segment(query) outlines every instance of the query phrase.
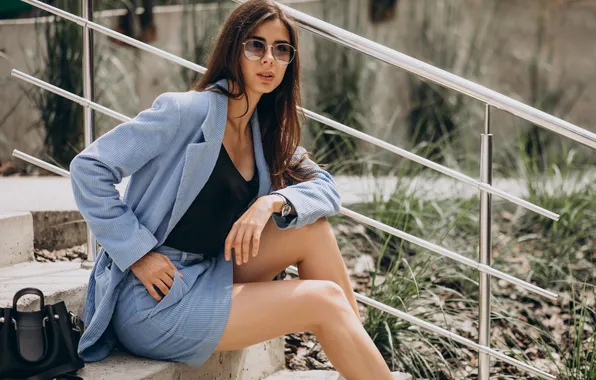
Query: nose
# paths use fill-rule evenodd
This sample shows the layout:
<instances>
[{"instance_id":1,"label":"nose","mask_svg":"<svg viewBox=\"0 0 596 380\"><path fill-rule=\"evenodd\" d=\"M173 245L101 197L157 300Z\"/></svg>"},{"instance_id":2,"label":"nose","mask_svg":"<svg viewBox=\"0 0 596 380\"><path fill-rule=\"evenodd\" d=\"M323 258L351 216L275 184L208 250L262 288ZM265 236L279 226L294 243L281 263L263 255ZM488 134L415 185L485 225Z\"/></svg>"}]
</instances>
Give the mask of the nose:
<instances>
[{"instance_id":1,"label":"nose","mask_svg":"<svg viewBox=\"0 0 596 380\"><path fill-rule=\"evenodd\" d=\"M271 46L266 47L266 50L262 60L263 63L273 63L274 59L273 54L273 46L269 45Z\"/></svg>"}]
</instances>

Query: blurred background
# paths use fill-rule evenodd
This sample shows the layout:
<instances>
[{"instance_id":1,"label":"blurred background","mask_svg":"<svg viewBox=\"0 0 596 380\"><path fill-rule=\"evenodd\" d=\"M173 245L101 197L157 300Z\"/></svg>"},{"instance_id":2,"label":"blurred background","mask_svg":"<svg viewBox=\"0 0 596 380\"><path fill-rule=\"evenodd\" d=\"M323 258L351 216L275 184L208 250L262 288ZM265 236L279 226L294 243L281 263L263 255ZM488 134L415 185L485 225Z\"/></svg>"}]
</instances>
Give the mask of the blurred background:
<instances>
[{"instance_id":1,"label":"blurred background","mask_svg":"<svg viewBox=\"0 0 596 380\"><path fill-rule=\"evenodd\" d=\"M588 148L494 109L492 123L495 180L530 201L563 215L557 224L493 197L494 267L562 294L562 299L553 303L499 281L493 282L492 344L506 353L568 379L596 379L594 289L596 270L596 200L594 189L596 154ZM286 0L289 6L497 91L591 131L596 132L596 0ZM478 179L480 143L484 120L484 104L364 55L300 30L303 101L304 107ZM71 159L84 148L82 107L9 76L13 67L82 96L81 28L76 24L49 16L17 0L0 1L0 173L5 176L46 176L51 174L10 156L15 148L67 169ZM427 169L357 139L309 120L304 123L302 144L342 183L364 178L370 179L370 197L349 207L388 224L476 259L478 252L478 198L474 189L466 192ZM354 286L365 294L477 341L478 274L387 234L366 228L339 216L334 221L334 230L353 275ZM137 49L118 44L94 32L95 101L131 117L147 107L164 91L187 91L198 74ZM366 327L392 367L412 374L416 378L476 378L477 353L371 309L367 311ZM156 0L151 23L130 32L132 36L199 64L205 64L219 26L236 4L232 1ZM94 22L126 31L124 0L95 1ZM526 378L523 372L497 361L492 369L502 378ZM96 113L96 137L118 125L112 118ZM79 15L81 11L79 0L53 0L52 5ZM289 367L313 366L290 349Z\"/></svg>"},{"instance_id":2,"label":"blurred background","mask_svg":"<svg viewBox=\"0 0 596 380\"><path fill-rule=\"evenodd\" d=\"M596 109L596 1L554 0L295 0L287 1L292 7L443 69L469 79L592 131ZM457 169L476 175L484 108L480 103L357 52L342 47L300 30L300 51L303 67L303 102L305 107L399 146L424 152L426 157L447 163ZM0 162L8 162L13 148L33 154L42 154L64 167L82 147L82 112L79 106L40 92L10 77L10 69L16 68L73 92L81 94L81 30L73 23L51 17L34 18L45 14L20 1L4 0L0 6L0 95ZM95 69L96 101L132 117L145 108L163 91L186 91L197 77L195 73L133 48L114 43L95 32ZM219 26L235 4L231 1L155 0L150 44L203 65ZM540 131L509 115L496 111L493 124L497 170L510 175L512 160L521 153L536 153L536 164L541 170L562 160L561 149L583 151L583 147L557 138L548 131ZM360 173L371 170L389 171L399 159L395 155L378 151L370 144L346 137L312 122L304 124L304 144L314 151L319 159L332 165L335 173ZM95 1L95 22L117 29L125 12L124 0ZM81 11L78 0L53 0L51 4L77 14ZM114 127L114 121L97 114L97 136ZM583 164L594 163L593 154L579 157Z\"/></svg>"}]
</instances>

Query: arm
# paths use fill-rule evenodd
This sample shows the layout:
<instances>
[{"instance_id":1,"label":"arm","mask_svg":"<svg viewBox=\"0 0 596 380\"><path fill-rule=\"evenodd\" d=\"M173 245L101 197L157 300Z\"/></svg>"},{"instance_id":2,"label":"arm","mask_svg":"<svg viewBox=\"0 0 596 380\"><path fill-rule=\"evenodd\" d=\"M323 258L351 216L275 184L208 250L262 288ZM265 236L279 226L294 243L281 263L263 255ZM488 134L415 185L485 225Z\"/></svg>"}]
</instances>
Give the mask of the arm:
<instances>
[{"instance_id":1,"label":"arm","mask_svg":"<svg viewBox=\"0 0 596 380\"><path fill-rule=\"evenodd\" d=\"M102 136L77 155L70 164L71 183L75 201L80 211L96 238L110 255L120 270L124 271L158 244L157 239L145 226L141 224L129 206L120 200L119 193L114 185L121 182L122 178L133 174L166 149L175 135L180 123L180 106L174 94L167 93L159 96L154 102L151 108L143 111L133 119L118 126Z\"/></svg>"},{"instance_id":2,"label":"arm","mask_svg":"<svg viewBox=\"0 0 596 380\"><path fill-rule=\"evenodd\" d=\"M339 213L341 206L341 201L340 194L332 177L328 172L322 169L310 159L307 157L301 165L314 167L310 170L316 172L316 176L308 181L291 185L283 189L273 191L269 194L279 193L286 197L292 205L294 215L290 214L284 218L275 213L272 216L278 228L282 229L286 229L291 227L298 228L314 222L321 217L334 215ZM307 150L300 146L296 150L295 155L299 156Z\"/></svg>"}]
</instances>

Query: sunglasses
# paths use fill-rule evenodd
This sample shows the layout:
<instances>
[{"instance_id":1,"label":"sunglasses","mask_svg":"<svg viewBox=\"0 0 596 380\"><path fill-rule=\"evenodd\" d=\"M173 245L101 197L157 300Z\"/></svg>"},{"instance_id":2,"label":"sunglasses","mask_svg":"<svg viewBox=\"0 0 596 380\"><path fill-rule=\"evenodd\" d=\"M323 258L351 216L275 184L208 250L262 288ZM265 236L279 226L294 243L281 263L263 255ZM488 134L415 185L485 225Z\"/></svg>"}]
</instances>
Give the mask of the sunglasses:
<instances>
[{"instance_id":1,"label":"sunglasses","mask_svg":"<svg viewBox=\"0 0 596 380\"><path fill-rule=\"evenodd\" d=\"M287 43L279 43L272 45L266 45L263 41L256 39L249 39L243 42L244 48L244 56L250 61L258 61L264 57L269 46L273 46L272 54L276 62L282 65L287 65L294 59L296 50L293 46Z\"/></svg>"}]
</instances>

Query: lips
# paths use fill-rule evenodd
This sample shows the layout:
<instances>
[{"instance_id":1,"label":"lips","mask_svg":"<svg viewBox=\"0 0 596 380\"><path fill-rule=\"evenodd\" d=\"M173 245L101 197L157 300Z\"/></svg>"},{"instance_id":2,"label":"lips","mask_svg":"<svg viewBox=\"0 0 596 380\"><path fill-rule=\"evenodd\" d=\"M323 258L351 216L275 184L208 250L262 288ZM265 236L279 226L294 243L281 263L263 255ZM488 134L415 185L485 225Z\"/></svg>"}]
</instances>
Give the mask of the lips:
<instances>
[{"instance_id":1,"label":"lips","mask_svg":"<svg viewBox=\"0 0 596 380\"><path fill-rule=\"evenodd\" d=\"M273 72L269 71L264 71L257 73L258 74L256 75L265 80L272 80L275 76L275 74Z\"/></svg>"}]
</instances>

